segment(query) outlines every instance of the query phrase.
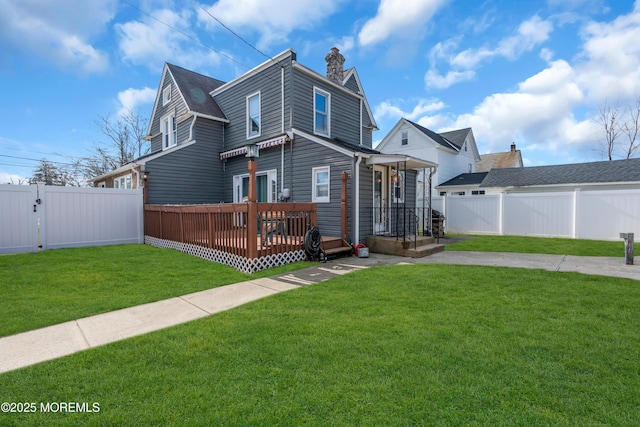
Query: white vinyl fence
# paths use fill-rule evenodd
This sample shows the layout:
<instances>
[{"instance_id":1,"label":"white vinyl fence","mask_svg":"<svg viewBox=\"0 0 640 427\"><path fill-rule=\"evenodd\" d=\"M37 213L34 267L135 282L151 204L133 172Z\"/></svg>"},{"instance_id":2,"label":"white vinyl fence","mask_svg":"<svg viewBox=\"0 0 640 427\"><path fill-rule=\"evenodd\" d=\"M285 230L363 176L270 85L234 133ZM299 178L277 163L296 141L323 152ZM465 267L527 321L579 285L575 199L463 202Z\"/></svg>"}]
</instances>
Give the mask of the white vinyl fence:
<instances>
[{"instance_id":1,"label":"white vinyl fence","mask_svg":"<svg viewBox=\"0 0 640 427\"><path fill-rule=\"evenodd\" d=\"M531 193L507 193L472 196L456 196L438 197L433 199L433 208L442 212L445 216L445 231L452 233L513 235L574 238L598 240L620 240L620 233L634 233L640 236L640 190L635 189L607 190L588 190L583 189L574 191L543 192Z\"/></svg>"},{"instance_id":2,"label":"white vinyl fence","mask_svg":"<svg viewBox=\"0 0 640 427\"><path fill-rule=\"evenodd\" d=\"M118 244L143 243L143 201L142 190L126 190L48 186L40 184L31 186L15 185L0 185L0 254L27 252L59 248Z\"/></svg>"}]
</instances>

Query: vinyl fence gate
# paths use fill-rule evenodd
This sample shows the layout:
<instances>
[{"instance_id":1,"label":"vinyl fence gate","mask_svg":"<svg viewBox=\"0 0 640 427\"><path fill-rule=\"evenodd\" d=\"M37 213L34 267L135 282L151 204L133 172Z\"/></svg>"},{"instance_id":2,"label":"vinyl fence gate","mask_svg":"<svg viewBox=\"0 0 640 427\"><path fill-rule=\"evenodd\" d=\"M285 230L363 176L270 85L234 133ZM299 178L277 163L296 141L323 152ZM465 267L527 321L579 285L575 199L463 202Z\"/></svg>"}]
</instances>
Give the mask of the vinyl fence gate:
<instances>
[{"instance_id":1,"label":"vinyl fence gate","mask_svg":"<svg viewBox=\"0 0 640 427\"><path fill-rule=\"evenodd\" d=\"M36 252L40 250L87 246L144 243L143 224L143 202L142 189L132 190L46 186L42 184L26 185L0 185L0 254L28 252Z\"/></svg>"}]
</instances>

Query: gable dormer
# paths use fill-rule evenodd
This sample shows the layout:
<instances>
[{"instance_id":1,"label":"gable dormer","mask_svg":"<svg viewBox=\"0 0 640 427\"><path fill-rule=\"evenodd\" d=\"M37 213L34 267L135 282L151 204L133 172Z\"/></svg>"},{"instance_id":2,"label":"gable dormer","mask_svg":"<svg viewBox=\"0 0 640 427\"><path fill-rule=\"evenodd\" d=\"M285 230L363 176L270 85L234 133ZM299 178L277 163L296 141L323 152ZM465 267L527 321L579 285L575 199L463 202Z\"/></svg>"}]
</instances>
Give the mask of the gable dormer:
<instances>
[{"instance_id":1,"label":"gable dormer","mask_svg":"<svg viewBox=\"0 0 640 427\"><path fill-rule=\"evenodd\" d=\"M169 63L165 63L157 92L154 106L148 126L147 137L151 142L151 152L165 151L193 139L190 125L180 125L190 118L202 117L223 122L227 121L224 114L215 101L209 94L210 91L222 85L223 82Z\"/></svg>"}]
</instances>

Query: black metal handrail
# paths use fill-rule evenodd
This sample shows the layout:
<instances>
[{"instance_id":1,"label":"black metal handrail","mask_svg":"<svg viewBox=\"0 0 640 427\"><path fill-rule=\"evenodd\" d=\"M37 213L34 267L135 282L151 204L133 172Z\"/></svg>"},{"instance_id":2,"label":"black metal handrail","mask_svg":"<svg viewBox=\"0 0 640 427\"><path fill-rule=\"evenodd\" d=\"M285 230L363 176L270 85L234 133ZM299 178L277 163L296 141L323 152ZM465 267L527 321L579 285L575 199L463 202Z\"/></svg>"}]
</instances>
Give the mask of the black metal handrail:
<instances>
[{"instance_id":1,"label":"black metal handrail","mask_svg":"<svg viewBox=\"0 0 640 427\"><path fill-rule=\"evenodd\" d=\"M403 206L377 207L368 209L372 225L371 234L379 236L396 237L397 240L410 241L416 246L418 236L430 236L434 235L433 231L438 231L434 234L441 237L442 229L442 220L444 219L438 211L434 211L427 208L411 208Z\"/></svg>"}]
</instances>

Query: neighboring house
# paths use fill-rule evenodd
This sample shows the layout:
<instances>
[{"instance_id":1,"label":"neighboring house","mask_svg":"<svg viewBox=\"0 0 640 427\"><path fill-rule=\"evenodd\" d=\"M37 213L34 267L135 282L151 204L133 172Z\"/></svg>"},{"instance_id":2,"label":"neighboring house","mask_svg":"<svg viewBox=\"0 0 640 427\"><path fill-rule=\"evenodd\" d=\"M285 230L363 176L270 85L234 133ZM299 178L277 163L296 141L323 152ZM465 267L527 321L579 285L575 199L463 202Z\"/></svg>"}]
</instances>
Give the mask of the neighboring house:
<instances>
[{"instance_id":1,"label":"neighboring house","mask_svg":"<svg viewBox=\"0 0 640 427\"><path fill-rule=\"evenodd\" d=\"M487 172L495 168L514 168L523 167L521 151L516 149L516 144L512 143L510 151L504 152L480 155L481 159L476 165L475 172Z\"/></svg>"},{"instance_id":2,"label":"neighboring house","mask_svg":"<svg viewBox=\"0 0 640 427\"><path fill-rule=\"evenodd\" d=\"M375 203L415 204L415 170L436 166L432 163L403 155L382 154L372 148L372 133L377 127L356 69L343 70L344 58L335 47L327 56L327 75L321 75L297 62L295 51L289 49L229 82L223 82L171 64L165 64L149 125L148 138L151 142L151 153L132 164L146 180L148 204L240 203L248 194L247 150L250 145L258 145L257 197L259 202L317 202L318 225L323 236L340 236L342 173L348 173L349 239L361 243L373 229Z\"/></svg>"},{"instance_id":3,"label":"neighboring house","mask_svg":"<svg viewBox=\"0 0 640 427\"><path fill-rule=\"evenodd\" d=\"M440 192L445 192L449 195L465 195L525 192L551 192L581 189L640 189L640 159L628 159L626 160L604 161L586 163L528 167L506 168L495 168L487 172L480 173L462 174L444 183L437 187Z\"/></svg>"},{"instance_id":4,"label":"neighboring house","mask_svg":"<svg viewBox=\"0 0 640 427\"><path fill-rule=\"evenodd\" d=\"M431 177L432 190L438 185L462 173L475 172L475 163L481 160L471 128L460 129L439 134L409 120L402 118L398 122L376 148L383 153L397 153L409 155L430 161L438 165L437 170ZM428 175L420 173L418 177L417 188L419 199L423 191L423 182L428 182ZM424 190L428 193L428 187Z\"/></svg>"},{"instance_id":5,"label":"neighboring house","mask_svg":"<svg viewBox=\"0 0 640 427\"><path fill-rule=\"evenodd\" d=\"M487 190L479 188L489 172L476 172L474 173L464 173L441 184L436 187L439 196L454 195L454 196L473 195L484 195Z\"/></svg>"},{"instance_id":6,"label":"neighboring house","mask_svg":"<svg viewBox=\"0 0 640 427\"><path fill-rule=\"evenodd\" d=\"M140 174L137 164L133 163L129 163L113 171L90 180L95 187L102 188L131 189L140 188L142 180Z\"/></svg>"}]
</instances>

